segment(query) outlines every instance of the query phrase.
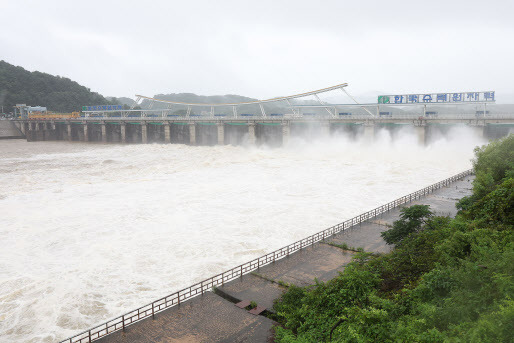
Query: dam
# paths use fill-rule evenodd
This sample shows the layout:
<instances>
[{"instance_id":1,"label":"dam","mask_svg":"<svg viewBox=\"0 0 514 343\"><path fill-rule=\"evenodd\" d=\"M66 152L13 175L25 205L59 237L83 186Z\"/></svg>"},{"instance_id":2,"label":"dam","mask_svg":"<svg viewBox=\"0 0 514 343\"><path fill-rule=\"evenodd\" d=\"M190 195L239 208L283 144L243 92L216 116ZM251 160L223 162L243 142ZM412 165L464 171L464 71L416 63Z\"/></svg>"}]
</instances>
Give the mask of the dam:
<instances>
[{"instance_id":1,"label":"dam","mask_svg":"<svg viewBox=\"0 0 514 343\"><path fill-rule=\"evenodd\" d=\"M82 110L60 118L53 114L29 114L26 107L20 106L15 114L15 123L24 136L30 141L62 140L66 141L129 143L177 143L193 145L264 144L275 146L286 144L292 136L312 137L317 136L327 137L336 132L347 134L354 137L361 136L368 140L374 139L375 132L382 128L394 132L406 127L416 132L418 143L424 145L432 133L447 125L465 125L473 129L475 136L496 138L506 135L514 125L514 114L510 111L505 113L503 107L496 105L495 91L481 92L439 93L379 96L376 104L361 104L346 91L348 84L344 83L312 91L267 99L235 103L186 103L159 99L138 95L130 109L117 105L82 106ZM330 104L321 100L319 94L340 90L356 103L350 104ZM265 107L271 104L277 109L281 109L282 113L268 113ZM136 109L141 101L146 102L146 108ZM315 97L315 104L308 104L309 100L296 101ZM278 105L282 103L288 104L285 108ZM174 112L173 107L182 109Z\"/></svg>"},{"instance_id":2,"label":"dam","mask_svg":"<svg viewBox=\"0 0 514 343\"><path fill-rule=\"evenodd\" d=\"M0 337L19 342L51 342L70 337L72 342L102 339L117 340L121 323L126 335L136 330L135 317L122 314L163 298L166 309L185 317L191 305L200 311L197 318L209 318L217 310L227 310L243 333L238 317L266 329L270 323L265 316L240 311L233 301L256 301L267 310L278 283L300 278L290 273L265 270L274 259L276 266L289 255L288 261L303 263L300 257L312 243L317 252L330 252L334 260L333 271L344 266L351 257L351 251L338 254L337 247L314 241L301 243L303 238L348 218L365 227L361 213L469 168L473 147L510 133L513 116L505 112L488 115L441 113L437 116L382 114L377 105L375 115L341 112L333 107L329 116L295 113L291 115L203 115L170 115L169 110L129 110L122 112L86 112L75 118L32 119L20 118L7 122L25 139L5 139L0 142L1 204L4 211L0 257L5 263L5 287L2 292ZM370 236L353 235L355 247L387 249ZM223 272L253 260L251 269L243 270L242 284ZM248 280L268 286L272 283L274 290L246 296ZM213 282L201 283L210 276L221 274L219 294L211 292ZM164 307L154 303L154 325L162 325ZM294 247L276 254L268 254L297 240L303 249L293 254ZM304 283L328 266L319 265L314 271L303 270ZM90 329L115 317L113 334L112 328ZM175 290L181 290L169 303L163 296ZM198 325L191 321L174 324L194 329ZM363 232L343 224L346 234ZM146 309L135 316L150 315ZM218 332L224 340L229 332ZM198 285L182 294L189 285Z\"/></svg>"},{"instance_id":3,"label":"dam","mask_svg":"<svg viewBox=\"0 0 514 343\"><path fill-rule=\"evenodd\" d=\"M325 137L334 134L344 134L354 138L374 139L375 133L382 128L393 133L406 128L415 132L419 143L424 144L434 135L447 131L447 126L464 125L472 129L477 136L492 139L507 135L514 127L514 114L485 119L478 119L473 116L430 118L410 118L400 117L378 118L365 118L356 116L334 119L330 118L262 119L201 118L172 120L151 118L113 118L102 120L98 118L59 120L16 120L15 124L28 141L52 141L50 140L114 143L166 143L196 145L216 145L267 144L277 147L287 142L292 137Z\"/></svg>"}]
</instances>

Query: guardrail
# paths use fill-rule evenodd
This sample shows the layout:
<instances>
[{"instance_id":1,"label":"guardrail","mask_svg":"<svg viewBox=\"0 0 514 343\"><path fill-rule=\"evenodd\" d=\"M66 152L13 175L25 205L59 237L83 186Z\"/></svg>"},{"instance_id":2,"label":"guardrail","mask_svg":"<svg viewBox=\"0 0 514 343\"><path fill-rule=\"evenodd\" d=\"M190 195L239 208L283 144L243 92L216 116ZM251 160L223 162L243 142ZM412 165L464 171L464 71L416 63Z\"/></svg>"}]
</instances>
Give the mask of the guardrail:
<instances>
[{"instance_id":1,"label":"guardrail","mask_svg":"<svg viewBox=\"0 0 514 343\"><path fill-rule=\"evenodd\" d=\"M470 169L400 198L331 227L315 234L245 263L169 295L108 321L88 330L60 342L63 343L89 343L116 331L123 330L128 326L162 311L168 308L178 305L187 300L202 294L217 286L221 286L225 283L249 273L275 261L332 236L367 220L404 204L420 198L467 176L472 174L474 170Z\"/></svg>"},{"instance_id":2,"label":"guardrail","mask_svg":"<svg viewBox=\"0 0 514 343\"><path fill-rule=\"evenodd\" d=\"M514 114L502 113L483 115L469 114L442 114L425 116L413 114L398 114L374 116L360 114L329 116L325 114L313 115L301 115L265 116L259 115L245 116L241 115L235 116L231 115L223 116L212 116L208 115L202 116L170 115L164 114L133 116L112 116L108 114L101 114L94 116L71 118L51 118L45 119L41 118L23 119L17 118L12 120L27 120L35 122L40 121L60 121L64 120L71 121L95 121L102 120L125 121L172 121L176 120L181 121L203 121L207 120L226 121L236 120L241 121L253 121L257 120L274 121L300 120L303 121L333 121L372 120L378 121L383 120L417 120L422 119L427 121L448 120L514 120Z\"/></svg>"}]
</instances>

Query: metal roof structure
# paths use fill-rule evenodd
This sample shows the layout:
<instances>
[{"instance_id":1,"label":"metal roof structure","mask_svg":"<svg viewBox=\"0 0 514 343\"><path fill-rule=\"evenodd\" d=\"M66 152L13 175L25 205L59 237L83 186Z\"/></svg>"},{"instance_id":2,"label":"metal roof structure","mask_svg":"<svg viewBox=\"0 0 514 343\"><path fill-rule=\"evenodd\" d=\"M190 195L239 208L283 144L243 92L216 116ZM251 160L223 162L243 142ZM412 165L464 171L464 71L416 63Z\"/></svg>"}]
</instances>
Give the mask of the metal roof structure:
<instances>
[{"instance_id":1,"label":"metal roof structure","mask_svg":"<svg viewBox=\"0 0 514 343\"><path fill-rule=\"evenodd\" d=\"M321 106L332 116L336 117L336 112L330 111L332 106L328 106L319 98L318 94L340 89L357 104L359 103L344 89L348 86L348 83L344 83L333 86L324 88L317 90L295 94L287 96L282 96L269 99L246 102L234 103L190 103L171 101L153 98L141 95L136 95L136 100L131 109L138 105L141 100L148 100L151 102L150 107L151 108L154 102L167 104L168 106L177 105L187 106L187 113L188 117L191 112L192 107L211 107L211 114L214 114L214 108L226 106L231 107L234 115L237 116L237 109L239 106L252 105L259 105L262 114L265 118L266 115L263 104L268 103L283 101L287 102L288 106L290 107L294 114L298 114L298 110L296 109L296 105L293 105L290 100L314 95ZM369 110L364 107L361 107L372 116L374 116Z\"/></svg>"},{"instance_id":2,"label":"metal roof structure","mask_svg":"<svg viewBox=\"0 0 514 343\"><path fill-rule=\"evenodd\" d=\"M209 107L232 106L239 106L246 105L259 104L282 101L287 101L292 99L304 97L318 94L327 92L338 89L342 89L349 85L346 83L337 85L317 90L296 94L288 96L283 96L269 99L252 101L251 102L229 103L189 103L170 101L159 99L149 97L141 95L136 95L136 102L139 102L141 99L150 101L175 105L182 105L195 107L196 106Z\"/></svg>"}]
</instances>

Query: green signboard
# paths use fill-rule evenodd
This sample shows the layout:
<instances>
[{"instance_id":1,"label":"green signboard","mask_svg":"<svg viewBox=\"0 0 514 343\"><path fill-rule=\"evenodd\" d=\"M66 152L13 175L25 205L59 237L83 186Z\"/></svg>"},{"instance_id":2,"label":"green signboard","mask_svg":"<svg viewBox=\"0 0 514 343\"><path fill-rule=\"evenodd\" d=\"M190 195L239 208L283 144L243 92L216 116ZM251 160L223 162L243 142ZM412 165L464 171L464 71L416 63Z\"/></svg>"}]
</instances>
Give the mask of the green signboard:
<instances>
[{"instance_id":1,"label":"green signboard","mask_svg":"<svg viewBox=\"0 0 514 343\"><path fill-rule=\"evenodd\" d=\"M379 104L383 104L390 103L390 97L388 96L378 96L378 102Z\"/></svg>"}]
</instances>

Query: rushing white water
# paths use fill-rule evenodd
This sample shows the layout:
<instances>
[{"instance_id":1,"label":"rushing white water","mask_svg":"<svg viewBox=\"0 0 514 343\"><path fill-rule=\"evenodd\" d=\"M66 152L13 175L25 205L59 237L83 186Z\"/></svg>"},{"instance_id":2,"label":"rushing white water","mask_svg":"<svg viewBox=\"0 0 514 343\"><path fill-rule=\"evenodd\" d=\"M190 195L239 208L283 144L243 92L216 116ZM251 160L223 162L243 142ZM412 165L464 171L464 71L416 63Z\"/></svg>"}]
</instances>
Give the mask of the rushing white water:
<instances>
[{"instance_id":1,"label":"rushing white water","mask_svg":"<svg viewBox=\"0 0 514 343\"><path fill-rule=\"evenodd\" d=\"M406 194L470 168L473 146L483 142L461 127L426 147L417 146L415 137L407 133L393 141L386 131L380 132L375 143L351 142L339 136L310 143L292 139L287 147L277 149L232 146L194 147L179 145L109 145L55 142L0 141L0 342L52 342L66 337L205 278L299 239Z\"/></svg>"}]
</instances>

